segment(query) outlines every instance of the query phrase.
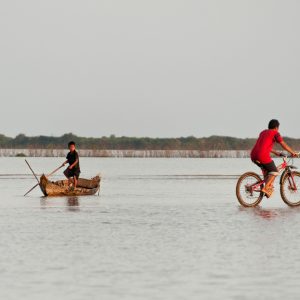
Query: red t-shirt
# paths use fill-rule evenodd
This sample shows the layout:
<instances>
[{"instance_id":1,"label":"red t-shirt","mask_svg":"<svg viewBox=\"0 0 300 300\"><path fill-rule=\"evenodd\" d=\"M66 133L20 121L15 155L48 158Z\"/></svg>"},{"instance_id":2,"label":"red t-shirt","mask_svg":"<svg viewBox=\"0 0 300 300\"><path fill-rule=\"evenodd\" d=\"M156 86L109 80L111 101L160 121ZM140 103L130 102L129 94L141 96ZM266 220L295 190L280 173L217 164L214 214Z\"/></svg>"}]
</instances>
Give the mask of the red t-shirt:
<instances>
[{"instance_id":1,"label":"red t-shirt","mask_svg":"<svg viewBox=\"0 0 300 300\"><path fill-rule=\"evenodd\" d=\"M270 129L261 132L257 141L251 152L251 159L255 161L258 161L263 164L267 164L271 162L272 162L271 153L272 150L275 142L279 143L283 142L283 139L278 131Z\"/></svg>"}]
</instances>

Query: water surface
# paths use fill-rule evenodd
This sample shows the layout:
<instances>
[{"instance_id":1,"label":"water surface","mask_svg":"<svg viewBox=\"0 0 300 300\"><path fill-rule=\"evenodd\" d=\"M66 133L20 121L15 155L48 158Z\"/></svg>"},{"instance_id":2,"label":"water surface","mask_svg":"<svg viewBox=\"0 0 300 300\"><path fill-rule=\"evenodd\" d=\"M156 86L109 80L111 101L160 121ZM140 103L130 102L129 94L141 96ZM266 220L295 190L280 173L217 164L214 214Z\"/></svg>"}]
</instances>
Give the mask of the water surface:
<instances>
[{"instance_id":1,"label":"water surface","mask_svg":"<svg viewBox=\"0 0 300 300\"><path fill-rule=\"evenodd\" d=\"M241 208L235 198L235 186L237 175L245 171L258 169L245 159L132 159L84 158L80 161L84 177L91 177L100 172L103 178L100 196L49 198L41 197L41 192L37 189L27 197L21 196L35 183L22 158L0 158L0 299L165 299L297 299L299 294L300 264L300 246L298 241L300 228L300 210L287 207L280 199L278 188L273 199L263 201L260 208L252 209ZM52 172L61 162L60 158L27 158L37 173ZM61 171L53 179L63 178Z\"/></svg>"}]
</instances>

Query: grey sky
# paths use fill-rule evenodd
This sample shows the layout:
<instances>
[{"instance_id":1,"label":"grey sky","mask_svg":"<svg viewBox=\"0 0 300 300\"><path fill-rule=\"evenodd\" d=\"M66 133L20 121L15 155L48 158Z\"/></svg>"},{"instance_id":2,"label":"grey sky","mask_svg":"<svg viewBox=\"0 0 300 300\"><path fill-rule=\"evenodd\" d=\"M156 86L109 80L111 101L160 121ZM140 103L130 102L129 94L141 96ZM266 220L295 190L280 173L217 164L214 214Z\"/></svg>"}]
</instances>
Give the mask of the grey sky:
<instances>
[{"instance_id":1,"label":"grey sky","mask_svg":"<svg viewBox=\"0 0 300 300\"><path fill-rule=\"evenodd\" d=\"M87 136L117 135L173 137L190 135L207 136L214 134L254 138L272 117L279 118L282 125L281 132L285 135L300 137L298 122L299 117L300 33L300 1L254 0L209 0L205 1L180 0L94 0L35 0L0 0L0 95L1 107L0 132L12 136L22 132L28 135L60 135L68 131Z\"/></svg>"}]
</instances>

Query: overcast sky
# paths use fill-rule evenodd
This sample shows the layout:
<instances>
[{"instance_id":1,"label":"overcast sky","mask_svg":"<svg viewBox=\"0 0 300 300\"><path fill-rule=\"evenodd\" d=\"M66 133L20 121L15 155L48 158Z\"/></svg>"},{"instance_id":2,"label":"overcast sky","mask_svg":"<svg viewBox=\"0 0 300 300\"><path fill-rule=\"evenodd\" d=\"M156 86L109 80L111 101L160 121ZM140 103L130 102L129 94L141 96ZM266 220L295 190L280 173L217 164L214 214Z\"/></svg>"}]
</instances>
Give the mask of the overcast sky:
<instances>
[{"instance_id":1,"label":"overcast sky","mask_svg":"<svg viewBox=\"0 0 300 300\"><path fill-rule=\"evenodd\" d=\"M256 137L261 129L265 128L270 118L278 118L281 122L281 134L299 138L300 60L300 0L279 0L146 0L25 0L1 0L0 5L0 96L1 106L0 133L13 136L21 132L30 135L59 135L69 132L85 136L117 135L162 137L226 135L241 137Z\"/></svg>"}]
</instances>

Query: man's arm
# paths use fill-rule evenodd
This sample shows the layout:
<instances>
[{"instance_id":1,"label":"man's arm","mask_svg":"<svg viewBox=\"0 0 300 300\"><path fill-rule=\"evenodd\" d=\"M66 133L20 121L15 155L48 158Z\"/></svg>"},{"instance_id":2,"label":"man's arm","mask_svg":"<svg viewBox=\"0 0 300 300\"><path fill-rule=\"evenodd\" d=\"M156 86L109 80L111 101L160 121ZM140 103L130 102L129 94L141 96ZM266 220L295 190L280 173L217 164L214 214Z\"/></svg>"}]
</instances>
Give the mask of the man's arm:
<instances>
[{"instance_id":1,"label":"man's arm","mask_svg":"<svg viewBox=\"0 0 300 300\"><path fill-rule=\"evenodd\" d=\"M78 157L75 162L71 165L70 164L69 169L72 169L75 165L76 167L76 165L79 161Z\"/></svg>"},{"instance_id":2,"label":"man's arm","mask_svg":"<svg viewBox=\"0 0 300 300\"><path fill-rule=\"evenodd\" d=\"M280 156L281 154L281 152L274 150L272 150L271 153L277 156Z\"/></svg>"},{"instance_id":3,"label":"man's arm","mask_svg":"<svg viewBox=\"0 0 300 300\"><path fill-rule=\"evenodd\" d=\"M283 141L280 143L280 144L284 150L288 151L292 156L298 156L298 153L297 153Z\"/></svg>"},{"instance_id":4,"label":"man's arm","mask_svg":"<svg viewBox=\"0 0 300 300\"><path fill-rule=\"evenodd\" d=\"M68 160L65 160L67 161L63 162L62 166L65 166L68 162Z\"/></svg>"},{"instance_id":5,"label":"man's arm","mask_svg":"<svg viewBox=\"0 0 300 300\"><path fill-rule=\"evenodd\" d=\"M79 162L79 156L77 152L75 158L76 158L75 162L71 165L70 164L69 169L73 169Z\"/></svg>"}]
</instances>

